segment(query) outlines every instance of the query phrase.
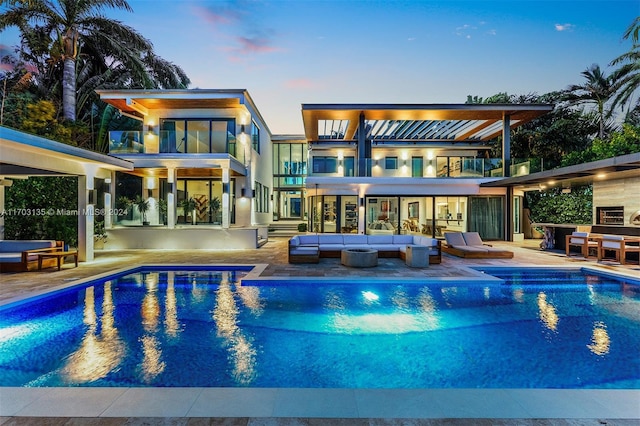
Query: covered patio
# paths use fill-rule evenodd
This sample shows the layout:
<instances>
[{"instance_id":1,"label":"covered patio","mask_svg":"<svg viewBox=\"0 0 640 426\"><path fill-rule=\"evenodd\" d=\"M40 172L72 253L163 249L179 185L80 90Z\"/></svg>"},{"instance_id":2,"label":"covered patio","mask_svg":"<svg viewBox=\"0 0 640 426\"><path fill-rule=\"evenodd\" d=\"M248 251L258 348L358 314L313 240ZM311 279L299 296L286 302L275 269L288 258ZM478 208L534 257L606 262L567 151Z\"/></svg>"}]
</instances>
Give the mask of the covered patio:
<instances>
[{"instance_id":1,"label":"covered patio","mask_svg":"<svg viewBox=\"0 0 640 426\"><path fill-rule=\"evenodd\" d=\"M100 154L12 129L0 126L0 151L2 155L0 162L0 210L5 211L5 188L10 187L15 179L26 179L30 177L73 176L77 177L78 187L78 200L76 213L78 220L78 259L82 262L94 260L94 233L95 207L98 203L98 186L106 187L104 194L104 206L111 206L111 196L110 185L112 172L133 170L133 164L129 161ZM0 239L4 239L4 215L0 220ZM105 209L105 222L110 221L110 209Z\"/></svg>"}]
</instances>

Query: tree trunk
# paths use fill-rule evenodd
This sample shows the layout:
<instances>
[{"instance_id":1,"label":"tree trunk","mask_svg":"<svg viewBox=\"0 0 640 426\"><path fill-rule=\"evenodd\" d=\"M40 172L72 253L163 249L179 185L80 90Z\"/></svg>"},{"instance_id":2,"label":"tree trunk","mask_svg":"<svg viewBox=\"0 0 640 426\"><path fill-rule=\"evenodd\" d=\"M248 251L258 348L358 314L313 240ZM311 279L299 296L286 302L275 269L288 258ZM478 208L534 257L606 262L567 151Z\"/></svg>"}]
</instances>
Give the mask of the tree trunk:
<instances>
[{"instance_id":1,"label":"tree trunk","mask_svg":"<svg viewBox=\"0 0 640 426\"><path fill-rule=\"evenodd\" d=\"M67 57L64 61L63 77L62 86L63 114L64 118L71 121L75 121L76 117L76 84L75 59Z\"/></svg>"}]
</instances>

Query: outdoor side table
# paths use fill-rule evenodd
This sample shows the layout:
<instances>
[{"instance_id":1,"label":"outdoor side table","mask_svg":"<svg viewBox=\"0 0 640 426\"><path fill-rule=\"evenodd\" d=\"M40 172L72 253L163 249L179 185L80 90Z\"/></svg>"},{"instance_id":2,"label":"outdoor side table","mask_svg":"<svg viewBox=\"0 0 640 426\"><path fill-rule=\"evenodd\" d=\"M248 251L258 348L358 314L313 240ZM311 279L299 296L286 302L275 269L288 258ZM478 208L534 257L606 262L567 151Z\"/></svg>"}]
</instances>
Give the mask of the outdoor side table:
<instances>
[{"instance_id":1,"label":"outdoor side table","mask_svg":"<svg viewBox=\"0 0 640 426\"><path fill-rule=\"evenodd\" d=\"M55 258L57 261L57 269L60 270L61 266L64 262L64 258L70 256L74 256L75 265L77 268L78 264L78 251L59 251L57 252L52 252L38 253L38 270L42 270L42 263L43 259L48 258Z\"/></svg>"},{"instance_id":2,"label":"outdoor side table","mask_svg":"<svg viewBox=\"0 0 640 426\"><path fill-rule=\"evenodd\" d=\"M417 245L407 245L406 250L406 265L412 267L418 267L423 268L429 266L429 247Z\"/></svg>"}]
</instances>

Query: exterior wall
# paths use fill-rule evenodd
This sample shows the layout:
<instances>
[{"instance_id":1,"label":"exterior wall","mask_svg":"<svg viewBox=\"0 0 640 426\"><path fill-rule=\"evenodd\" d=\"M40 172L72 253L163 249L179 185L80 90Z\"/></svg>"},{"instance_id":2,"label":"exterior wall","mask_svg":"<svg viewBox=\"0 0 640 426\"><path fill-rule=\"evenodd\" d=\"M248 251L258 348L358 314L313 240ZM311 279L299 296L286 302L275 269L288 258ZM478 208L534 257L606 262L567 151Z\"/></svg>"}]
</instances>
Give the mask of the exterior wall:
<instances>
[{"instance_id":1,"label":"exterior wall","mask_svg":"<svg viewBox=\"0 0 640 426\"><path fill-rule=\"evenodd\" d=\"M175 229L148 227L114 228L107 231L108 240L105 246L105 250L140 249L208 249L217 250L240 249L254 249L258 247L258 237L266 235L265 231L256 227L226 229L226 230L196 226L192 229L188 226Z\"/></svg>"},{"instance_id":2,"label":"exterior wall","mask_svg":"<svg viewBox=\"0 0 640 426\"><path fill-rule=\"evenodd\" d=\"M607 181L594 181L593 186L593 215L594 219L593 223L597 223L596 216L596 209L600 207L624 206L624 226L637 226L630 223L631 216L635 212L640 211L640 195L639 191L640 185L640 177L630 177L630 178Z\"/></svg>"}]
</instances>

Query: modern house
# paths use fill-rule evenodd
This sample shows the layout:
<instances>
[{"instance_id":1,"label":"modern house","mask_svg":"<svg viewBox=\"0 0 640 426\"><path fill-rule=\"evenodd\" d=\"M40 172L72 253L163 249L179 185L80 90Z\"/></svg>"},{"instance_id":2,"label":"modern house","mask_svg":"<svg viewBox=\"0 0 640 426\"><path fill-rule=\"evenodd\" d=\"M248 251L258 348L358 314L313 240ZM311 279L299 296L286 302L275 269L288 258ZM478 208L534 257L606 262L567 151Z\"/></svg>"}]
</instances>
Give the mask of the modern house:
<instances>
[{"instance_id":1,"label":"modern house","mask_svg":"<svg viewBox=\"0 0 640 426\"><path fill-rule=\"evenodd\" d=\"M512 160L510 153L510 130L552 110L554 106L546 104L446 104L442 105L360 104L303 104L302 109L309 164L306 188L309 199L309 214L310 230L317 232L363 233L371 234L420 233L438 237L446 231L477 231L486 240L517 240L523 238L521 227L523 192L507 186L483 187L483 183L498 181L505 177L529 174L530 166L527 160ZM502 145L502 158L490 158L490 141L500 138Z\"/></svg>"},{"instance_id":2,"label":"modern house","mask_svg":"<svg viewBox=\"0 0 640 426\"><path fill-rule=\"evenodd\" d=\"M110 249L146 248L209 249L257 248L268 238L268 227L275 221L307 222L309 232L377 234L418 233L440 238L447 231L478 231L484 240L523 240L523 195L534 184L562 172L549 171L534 175L528 160L511 159L511 130L554 109L550 104L302 104L304 135L272 135L263 117L246 90L195 90L99 90L101 99L140 123L135 130L112 131L109 135L109 155L66 151L63 145L4 128L2 138L3 160L1 177L61 173L66 169L82 178L78 206L92 205L103 211ZM640 208L633 196L616 199L617 190L606 189L605 180L596 187L594 181L594 218L619 221ZM80 224L81 259L92 259L92 223L100 218L88 217ZM622 166L627 172L621 177L626 186L638 184L638 159L634 157ZM48 163L66 155L76 155L68 165ZM495 140L501 141L501 158L490 157ZM579 179L584 173L578 168L567 171L569 178Z\"/></svg>"},{"instance_id":3,"label":"modern house","mask_svg":"<svg viewBox=\"0 0 640 426\"><path fill-rule=\"evenodd\" d=\"M175 248L255 248L266 237L267 227L271 221L272 161L271 133L251 98L246 90L197 90L98 90L101 99L116 108L123 114L140 121L141 130L109 132L109 155L129 161L134 165L133 171L113 175L108 192L112 194L114 211L121 214L106 219L115 226L109 228L109 248L162 248L168 245ZM140 200L148 202L146 213L140 209Z\"/></svg>"}]
</instances>

